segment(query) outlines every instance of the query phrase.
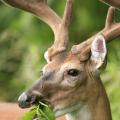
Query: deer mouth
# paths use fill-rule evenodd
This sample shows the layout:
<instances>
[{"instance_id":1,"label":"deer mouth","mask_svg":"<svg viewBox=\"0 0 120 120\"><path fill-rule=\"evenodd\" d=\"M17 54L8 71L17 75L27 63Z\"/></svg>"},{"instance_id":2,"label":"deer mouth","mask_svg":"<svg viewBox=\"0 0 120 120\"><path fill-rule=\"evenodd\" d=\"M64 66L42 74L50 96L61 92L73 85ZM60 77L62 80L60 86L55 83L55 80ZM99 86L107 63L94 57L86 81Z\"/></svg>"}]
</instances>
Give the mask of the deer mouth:
<instances>
[{"instance_id":1,"label":"deer mouth","mask_svg":"<svg viewBox=\"0 0 120 120\"><path fill-rule=\"evenodd\" d=\"M21 108L29 108L35 105L38 105L39 103L39 101L45 103L45 101L43 97L44 96L30 95L28 94L24 92L25 93L22 93L18 99L18 103Z\"/></svg>"}]
</instances>

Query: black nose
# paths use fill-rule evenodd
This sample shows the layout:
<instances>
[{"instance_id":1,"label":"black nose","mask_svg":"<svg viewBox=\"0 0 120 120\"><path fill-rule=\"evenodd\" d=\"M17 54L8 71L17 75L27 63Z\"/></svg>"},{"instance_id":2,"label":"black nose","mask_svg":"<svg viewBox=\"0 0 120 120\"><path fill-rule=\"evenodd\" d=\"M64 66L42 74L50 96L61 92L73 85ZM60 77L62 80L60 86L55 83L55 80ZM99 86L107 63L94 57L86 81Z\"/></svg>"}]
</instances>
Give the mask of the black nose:
<instances>
[{"instance_id":1,"label":"black nose","mask_svg":"<svg viewBox=\"0 0 120 120\"><path fill-rule=\"evenodd\" d=\"M19 105L21 108L25 108L30 107L30 100L31 102L30 97L27 96L26 93L23 93L19 96L18 101Z\"/></svg>"},{"instance_id":2,"label":"black nose","mask_svg":"<svg viewBox=\"0 0 120 120\"><path fill-rule=\"evenodd\" d=\"M36 103L40 100L41 102L41 98L42 98L44 97L36 95L35 94L27 95L27 93L22 93L18 99L19 106L22 108L29 108L30 107Z\"/></svg>"}]
</instances>

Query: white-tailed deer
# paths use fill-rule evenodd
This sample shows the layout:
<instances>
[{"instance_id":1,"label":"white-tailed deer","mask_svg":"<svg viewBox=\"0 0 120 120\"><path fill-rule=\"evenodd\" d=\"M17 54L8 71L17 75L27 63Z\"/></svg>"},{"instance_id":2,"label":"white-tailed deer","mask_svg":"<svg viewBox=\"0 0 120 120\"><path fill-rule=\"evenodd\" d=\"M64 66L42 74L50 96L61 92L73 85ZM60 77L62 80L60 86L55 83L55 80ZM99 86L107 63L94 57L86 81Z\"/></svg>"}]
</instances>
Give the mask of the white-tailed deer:
<instances>
[{"instance_id":1,"label":"white-tailed deer","mask_svg":"<svg viewBox=\"0 0 120 120\"><path fill-rule=\"evenodd\" d=\"M44 66L43 70L43 74L39 80L27 91L22 94L19 98L19 103L20 107L25 108L29 107L35 104L39 101L48 102L53 109L56 117L58 117L66 114L67 120L112 120L109 102L103 85L100 78L100 71L106 67L106 57L107 53L106 44L107 43L116 38L120 35L120 23L116 23L114 20L114 13L115 9L112 7L109 8L108 13L106 20L105 28L95 35L82 43L78 45L74 45L69 52L67 48L68 44L68 29L73 6L74 0L67 0L67 1L64 13L63 18L60 18L47 4L47 0L3 0L7 3L13 6L35 14L48 24L52 29L54 33L55 37L55 41L52 47L48 49L46 53L45 52L45 57L48 63ZM113 0L113 2L117 2L117 0ZM104 0L109 1L110 0Z\"/></svg>"}]
</instances>

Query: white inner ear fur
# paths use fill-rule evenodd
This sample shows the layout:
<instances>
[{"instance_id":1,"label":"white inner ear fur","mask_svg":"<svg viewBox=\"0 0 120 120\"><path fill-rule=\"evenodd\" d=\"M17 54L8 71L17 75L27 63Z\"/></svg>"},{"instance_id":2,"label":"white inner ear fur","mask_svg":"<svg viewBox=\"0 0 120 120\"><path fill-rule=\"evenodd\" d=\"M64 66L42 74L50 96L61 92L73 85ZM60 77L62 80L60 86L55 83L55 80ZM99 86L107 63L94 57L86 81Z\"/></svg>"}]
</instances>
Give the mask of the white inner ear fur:
<instances>
[{"instance_id":1,"label":"white inner ear fur","mask_svg":"<svg viewBox=\"0 0 120 120\"><path fill-rule=\"evenodd\" d=\"M91 50L91 60L95 62L96 64L96 69L100 68L102 65L105 59L107 52L106 46L106 42L104 36L102 35L97 35L93 42L92 41Z\"/></svg>"}]
</instances>

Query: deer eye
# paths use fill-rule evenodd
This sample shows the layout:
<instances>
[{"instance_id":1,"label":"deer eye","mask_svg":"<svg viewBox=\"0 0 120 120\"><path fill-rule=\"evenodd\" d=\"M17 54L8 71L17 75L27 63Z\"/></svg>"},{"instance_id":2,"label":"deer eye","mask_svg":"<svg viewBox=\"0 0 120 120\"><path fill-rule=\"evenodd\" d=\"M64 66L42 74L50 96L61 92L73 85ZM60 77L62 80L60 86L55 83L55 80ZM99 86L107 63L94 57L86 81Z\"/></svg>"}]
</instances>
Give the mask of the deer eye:
<instances>
[{"instance_id":1,"label":"deer eye","mask_svg":"<svg viewBox=\"0 0 120 120\"><path fill-rule=\"evenodd\" d=\"M70 75L74 77L79 75L79 70L75 69L72 69L68 70L68 75Z\"/></svg>"}]
</instances>

